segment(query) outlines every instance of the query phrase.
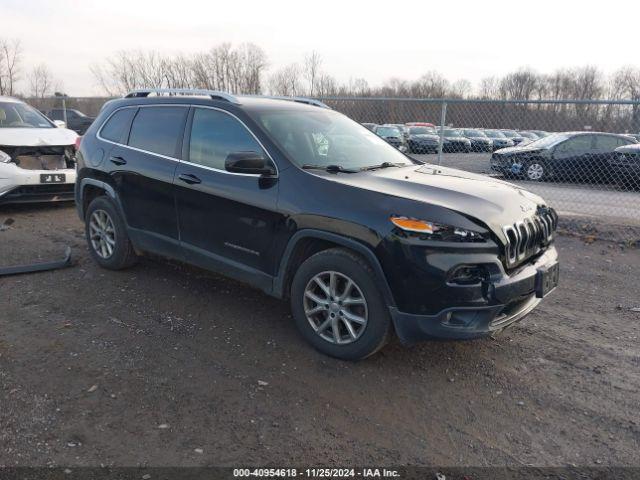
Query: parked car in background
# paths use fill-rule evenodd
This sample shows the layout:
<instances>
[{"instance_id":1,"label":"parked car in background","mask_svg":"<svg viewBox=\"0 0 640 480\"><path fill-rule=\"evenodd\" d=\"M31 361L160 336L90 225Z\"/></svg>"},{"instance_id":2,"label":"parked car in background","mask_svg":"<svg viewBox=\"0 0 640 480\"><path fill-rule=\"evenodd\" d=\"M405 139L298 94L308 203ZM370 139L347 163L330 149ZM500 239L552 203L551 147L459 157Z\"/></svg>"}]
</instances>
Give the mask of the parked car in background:
<instances>
[{"instance_id":1,"label":"parked car in background","mask_svg":"<svg viewBox=\"0 0 640 480\"><path fill-rule=\"evenodd\" d=\"M537 140L537 139L541 138L540 136L532 132L528 131L519 131L517 132L520 136L524 137L529 141Z\"/></svg>"},{"instance_id":2,"label":"parked car in background","mask_svg":"<svg viewBox=\"0 0 640 480\"><path fill-rule=\"evenodd\" d=\"M361 125L362 125L368 129L372 131L374 131L377 124L373 123L361 123Z\"/></svg>"},{"instance_id":3,"label":"parked car in background","mask_svg":"<svg viewBox=\"0 0 640 480\"><path fill-rule=\"evenodd\" d=\"M402 152L408 152L408 147L407 142L403 133L397 126L389 124L376 126L374 131L377 135Z\"/></svg>"},{"instance_id":4,"label":"parked car in background","mask_svg":"<svg viewBox=\"0 0 640 480\"><path fill-rule=\"evenodd\" d=\"M404 137L406 141L407 140L409 136L409 127L403 124L388 124L396 127L400 130Z\"/></svg>"},{"instance_id":5,"label":"parked car in background","mask_svg":"<svg viewBox=\"0 0 640 480\"><path fill-rule=\"evenodd\" d=\"M512 140L506 137L501 131L489 129L485 129L481 130L486 134L486 136L492 140L493 144L493 150L495 151L502 148L512 147L516 144Z\"/></svg>"},{"instance_id":6,"label":"parked car in background","mask_svg":"<svg viewBox=\"0 0 640 480\"><path fill-rule=\"evenodd\" d=\"M82 112L76 109L66 109L66 126L80 135L83 135L92 123L95 118L86 115ZM48 111L46 114L50 119L60 121L65 121L65 110L61 108L56 108Z\"/></svg>"},{"instance_id":7,"label":"parked car in background","mask_svg":"<svg viewBox=\"0 0 640 480\"><path fill-rule=\"evenodd\" d=\"M635 143L619 147L615 149L615 156L609 160L610 174L612 180L621 185L627 186L636 189L640 188L640 144Z\"/></svg>"},{"instance_id":8,"label":"parked car in background","mask_svg":"<svg viewBox=\"0 0 640 480\"><path fill-rule=\"evenodd\" d=\"M482 130L476 129L461 129L462 134L471 141L471 150L474 152L493 152L493 142Z\"/></svg>"},{"instance_id":9,"label":"parked car in background","mask_svg":"<svg viewBox=\"0 0 640 480\"><path fill-rule=\"evenodd\" d=\"M518 145L527 141L528 139L524 136L521 135L517 132L513 130L503 129L499 130L508 138L512 140L514 143L514 145Z\"/></svg>"},{"instance_id":10,"label":"parked car in background","mask_svg":"<svg viewBox=\"0 0 640 480\"><path fill-rule=\"evenodd\" d=\"M439 137L434 128L422 126L409 126L408 148L410 153L418 154L433 153L437 153L439 146Z\"/></svg>"},{"instance_id":11,"label":"parked car in background","mask_svg":"<svg viewBox=\"0 0 640 480\"><path fill-rule=\"evenodd\" d=\"M35 202L72 200L76 178L75 161L77 134L69 129L59 127L40 112L24 102L10 97L0 97L0 203L30 203Z\"/></svg>"},{"instance_id":12,"label":"parked car in background","mask_svg":"<svg viewBox=\"0 0 640 480\"><path fill-rule=\"evenodd\" d=\"M524 145L500 150L493 153L491 160L491 170L501 173L509 177L523 178L534 181L543 181L553 179L592 181L608 181L610 177L610 161L616 157L615 151L617 147L633 144L634 140L624 135L593 132L568 132L551 135Z\"/></svg>"},{"instance_id":13,"label":"parked car in background","mask_svg":"<svg viewBox=\"0 0 640 480\"><path fill-rule=\"evenodd\" d=\"M463 135L460 129L446 128L443 131L443 152L460 152L467 153L471 152L471 141ZM441 130L436 130L439 135Z\"/></svg>"},{"instance_id":14,"label":"parked car in background","mask_svg":"<svg viewBox=\"0 0 640 480\"><path fill-rule=\"evenodd\" d=\"M546 136L550 135L550 133L545 131L539 130L530 130L528 131L536 135L540 138L546 137Z\"/></svg>"},{"instance_id":15,"label":"parked car in background","mask_svg":"<svg viewBox=\"0 0 640 480\"><path fill-rule=\"evenodd\" d=\"M413 126L419 126L426 127L435 128L435 125L433 123L425 122L407 122L409 123L405 123L405 125L410 127Z\"/></svg>"},{"instance_id":16,"label":"parked car in background","mask_svg":"<svg viewBox=\"0 0 640 480\"><path fill-rule=\"evenodd\" d=\"M288 300L300 335L323 354L355 361L376 353L395 335L406 344L430 338L468 339L492 335L526 316L558 285L558 255L553 241L558 217L542 198L508 183L454 169L424 165L407 157L345 116L313 100L284 100L239 96L199 90L198 95L147 96L153 92L139 91L107 103L79 146L76 204L91 258L103 268L117 270L132 266L143 251L187 262L250 284L277 298ZM237 326L247 335L254 333L249 322Z\"/></svg>"}]
</instances>

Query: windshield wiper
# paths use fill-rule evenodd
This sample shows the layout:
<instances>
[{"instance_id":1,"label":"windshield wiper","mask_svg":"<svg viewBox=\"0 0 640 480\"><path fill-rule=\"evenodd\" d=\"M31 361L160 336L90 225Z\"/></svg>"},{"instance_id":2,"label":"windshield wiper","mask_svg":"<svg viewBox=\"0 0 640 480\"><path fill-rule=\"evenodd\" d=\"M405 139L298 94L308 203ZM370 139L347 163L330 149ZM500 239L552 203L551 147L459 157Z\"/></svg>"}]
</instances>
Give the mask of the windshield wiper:
<instances>
[{"instance_id":1,"label":"windshield wiper","mask_svg":"<svg viewBox=\"0 0 640 480\"><path fill-rule=\"evenodd\" d=\"M340 165L333 164L327 165L321 165L305 164L300 168L305 169L312 169L323 170L332 173L357 173L361 170L351 169L345 168Z\"/></svg>"},{"instance_id":2,"label":"windshield wiper","mask_svg":"<svg viewBox=\"0 0 640 480\"><path fill-rule=\"evenodd\" d=\"M403 163L401 163L383 162L383 163L376 165L369 166L361 168L362 171L365 171L379 169L394 167L398 167L405 166L407 165Z\"/></svg>"}]
</instances>

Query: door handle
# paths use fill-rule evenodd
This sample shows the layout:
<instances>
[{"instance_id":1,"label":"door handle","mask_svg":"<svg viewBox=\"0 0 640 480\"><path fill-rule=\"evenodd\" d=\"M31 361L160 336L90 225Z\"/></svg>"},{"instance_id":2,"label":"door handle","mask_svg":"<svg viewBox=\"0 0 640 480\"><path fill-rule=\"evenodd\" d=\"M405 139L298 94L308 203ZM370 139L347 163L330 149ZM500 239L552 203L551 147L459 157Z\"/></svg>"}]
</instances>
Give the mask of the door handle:
<instances>
[{"instance_id":1,"label":"door handle","mask_svg":"<svg viewBox=\"0 0 640 480\"><path fill-rule=\"evenodd\" d=\"M190 174L180 174L178 177L180 180L188 184L200 184L201 182L200 178L194 175Z\"/></svg>"},{"instance_id":2,"label":"door handle","mask_svg":"<svg viewBox=\"0 0 640 480\"><path fill-rule=\"evenodd\" d=\"M113 156L109 158L110 162L111 162L116 165L124 165L128 162L125 159L119 156Z\"/></svg>"}]
</instances>

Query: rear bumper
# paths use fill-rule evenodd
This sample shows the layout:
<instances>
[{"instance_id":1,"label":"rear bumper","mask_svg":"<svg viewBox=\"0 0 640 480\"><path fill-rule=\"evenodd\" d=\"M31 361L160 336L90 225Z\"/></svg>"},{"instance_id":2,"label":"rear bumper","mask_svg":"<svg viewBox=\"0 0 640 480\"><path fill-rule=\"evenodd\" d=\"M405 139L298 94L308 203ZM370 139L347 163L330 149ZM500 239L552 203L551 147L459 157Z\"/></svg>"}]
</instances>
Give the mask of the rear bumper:
<instances>
[{"instance_id":1,"label":"rear bumper","mask_svg":"<svg viewBox=\"0 0 640 480\"><path fill-rule=\"evenodd\" d=\"M461 340L483 337L505 328L522 319L540 303L541 299L536 297L536 274L541 269L558 261L556 249L552 247L535 261L511 275L504 274L501 278L493 279L486 285L487 297L484 305L455 305L444 309L433 315L425 315L402 312L395 307L390 307L390 311L398 337L404 343L409 344L428 339L444 339ZM464 293L460 292L460 297L464 297Z\"/></svg>"}]
</instances>

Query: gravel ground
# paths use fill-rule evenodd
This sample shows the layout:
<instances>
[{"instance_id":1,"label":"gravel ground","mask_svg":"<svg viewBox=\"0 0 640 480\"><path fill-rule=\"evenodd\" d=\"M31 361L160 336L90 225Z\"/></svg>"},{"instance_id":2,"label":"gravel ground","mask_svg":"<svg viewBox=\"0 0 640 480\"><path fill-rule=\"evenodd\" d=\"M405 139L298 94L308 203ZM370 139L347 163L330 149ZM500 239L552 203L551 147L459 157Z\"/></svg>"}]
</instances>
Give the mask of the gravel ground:
<instances>
[{"instance_id":1,"label":"gravel ground","mask_svg":"<svg viewBox=\"0 0 640 480\"><path fill-rule=\"evenodd\" d=\"M73 247L74 263L70 269L0 279L0 465L156 465L395 465L487 466L492 465L584 466L640 465L640 349L638 340L640 321L640 289L637 282L640 251L615 244L562 236L557 240L562 262L561 286L522 322L493 339L464 342L431 342L407 349L395 343L376 356L358 364L335 361L311 350L296 333L287 305L250 288L203 271L150 257L126 272L101 271L88 257L81 226L72 206L5 207L0 210L0 226L10 217L15 223L0 229L0 263L6 265L60 256L66 244Z\"/></svg>"}]
</instances>

